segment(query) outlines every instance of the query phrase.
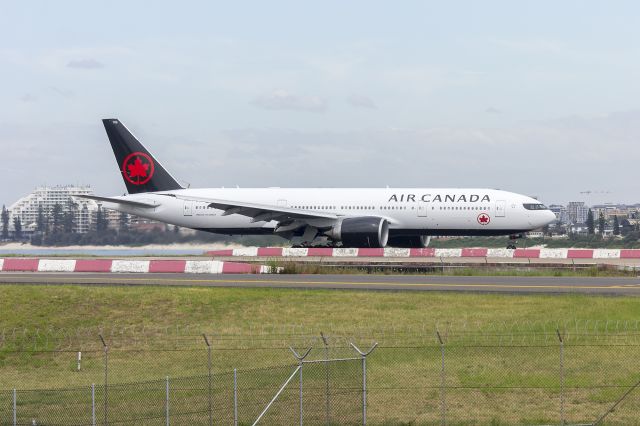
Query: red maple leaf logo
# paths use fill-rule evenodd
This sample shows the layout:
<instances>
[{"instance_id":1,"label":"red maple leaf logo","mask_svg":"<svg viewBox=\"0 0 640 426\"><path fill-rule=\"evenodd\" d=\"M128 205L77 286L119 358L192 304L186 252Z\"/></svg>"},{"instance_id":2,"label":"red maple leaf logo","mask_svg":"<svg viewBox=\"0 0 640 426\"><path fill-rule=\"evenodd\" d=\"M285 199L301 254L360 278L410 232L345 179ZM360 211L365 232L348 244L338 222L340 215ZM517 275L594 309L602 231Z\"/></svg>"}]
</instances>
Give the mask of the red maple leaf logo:
<instances>
[{"instance_id":1,"label":"red maple leaf logo","mask_svg":"<svg viewBox=\"0 0 640 426\"><path fill-rule=\"evenodd\" d=\"M148 154L141 152L135 152L128 155L124 160L122 164L122 173L125 180L134 185L144 185L151 179L154 173L154 164L152 159Z\"/></svg>"},{"instance_id":2,"label":"red maple leaf logo","mask_svg":"<svg viewBox=\"0 0 640 426\"><path fill-rule=\"evenodd\" d=\"M481 225L485 225L489 223L490 221L490 217L487 215L483 213L484 214L479 215L477 220Z\"/></svg>"},{"instance_id":3,"label":"red maple leaf logo","mask_svg":"<svg viewBox=\"0 0 640 426\"><path fill-rule=\"evenodd\" d=\"M143 164L139 157L136 157L135 161L131 164L128 164L127 166L129 173L129 178L142 177L146 177L149 169L149 164Z\"/></svg>"}]
</instances>

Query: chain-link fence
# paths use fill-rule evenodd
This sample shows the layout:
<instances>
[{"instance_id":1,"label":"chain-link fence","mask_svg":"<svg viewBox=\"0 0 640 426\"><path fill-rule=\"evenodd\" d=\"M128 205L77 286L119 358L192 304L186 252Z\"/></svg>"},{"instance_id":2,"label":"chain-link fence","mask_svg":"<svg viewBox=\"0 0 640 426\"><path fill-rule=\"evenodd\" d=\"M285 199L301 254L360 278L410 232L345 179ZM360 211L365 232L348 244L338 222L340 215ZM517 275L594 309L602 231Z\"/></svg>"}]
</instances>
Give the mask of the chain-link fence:
<instances>
[{"instance_id":1,"label":"chain-link fence","mask_svg":"<svg viewBox=\"0 0 640 426\"><path fill-rule=\"evenodd\" d=\"M360 424L366 417L366 359L364 354L357 357L337 359L309 360L300 357L297 364L227 372L185 377L166 377L160 380L114 383L109 376L110 361L105 349L103 382L80 387L51 389L24 389L0 390L0 425L104 425L127 424L168 425L172 424L204 425L223 424L234 425L263 424L272 425L313 424Z\"/></svg>"},{"instance_id":2,"label":"chain-link fence","mask_svg":"<svg viewBox=\"0 0 640 426\"><path fill-rule=\"evenodd\" d=\"M610 323L597 325L588 333L577 327L530 331L496 327L481 333L442 326L437 332L407 334L384 331L375 336L381 343L367 358L348 343L356 341L369 349L375 339L361 335L323 336L300 333L209 337L183 336L157 346L152 338L143 344L112 343L113 336L93 346L84 346L80 356L73 350L34 351L24 347L0 347L0 424L19 424L95 424L147 424L197 424L251 424L260 418L260 424L413 424L417 425L458 424L577 424L640 425L640 367L637 362L640 351L637 329ZM294 343L297 348L293 357L287 342Z\"/></svg>"}]
</instances>

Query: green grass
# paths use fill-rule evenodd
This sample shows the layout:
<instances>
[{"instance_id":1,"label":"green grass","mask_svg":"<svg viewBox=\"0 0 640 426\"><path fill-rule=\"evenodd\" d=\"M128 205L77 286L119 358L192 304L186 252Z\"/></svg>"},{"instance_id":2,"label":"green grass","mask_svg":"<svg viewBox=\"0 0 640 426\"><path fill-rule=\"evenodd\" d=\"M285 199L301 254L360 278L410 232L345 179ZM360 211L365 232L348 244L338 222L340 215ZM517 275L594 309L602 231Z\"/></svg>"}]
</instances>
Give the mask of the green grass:
<instances>
[{"instance_id":1,"label":"green grass","mask_svg":"<svg viewBox=\"0 0 640 426\"><path fill-rule=\"evenodd\" d=\"M0 348L0 389L83 387L103 381L104 354L96 334L104 326L106 340L113 346L109 353L110 383L159 380L147 390L114 392L111 397L131 402L118 412L154 410L155 405L144 403L144 395L161 395L163 377L205 375L207 354L200 332L206 332L213 343L213 372L226 373L238 367L244 392L266 386L259 399L269 398L290 369L282 368L274 379L263 370L245 371L254 368L295 363L286 345L315 346L310 357L322 358L322 342L299 335L320 334L348 336L364 348L377 339L381 347L372 354L368 366L370 424L439 424L441 350L433 333L437 326L447 342L445 348L448 416L451 424L486 424L559 423L559 345L555 335L555 322L567 336L565 351L566 418L572 422L592 420L607 409L640 375L636 360L640 349L637 343L640 298L578 295L494 295L459 293L346 291L271 289L55 286L8 285L0 287L0 329L5 339ZM612 415L611 424L634 424L640 398L635 395ZM349 357L355 353L344 345L347 340L334 337L331 357ZM219 403L228 402L231 376L218 376ZM32 405L36 408L50 398L34 392ZM78 348L83 350L82 370L77 373L75 359ZM202 394L185 392L184 399L201 399ZM358 382L357 371L348 370L353 380L344 383ZM42 348L66 350L42 352ZM45 335L63 337L48 340ZM291 409L295 414L295 397Z\"/></svg>"},{"instance_id":2,"label":"green grass","mask_svg":"<svg viewBox=\"0 0 640 426\"><path fill-rule=\"evenodd\" d=\"M242 288L47 286L18 284L0 286L0 330L13 328L68 329L104 326L108 328L133 326L170 327L189 325L196 331L203 330L221 334L253 332L256 327L275 326L287 324L320 331L323 327L345 329L409 329L436 322L465 321L481 326L500 322L578 319L603 320L638 320L640 312L640 297L599 297L575 294L561 295L514 295L420 292L391 292L275 289L271 288Z\"/></svg>"}]
</instances>

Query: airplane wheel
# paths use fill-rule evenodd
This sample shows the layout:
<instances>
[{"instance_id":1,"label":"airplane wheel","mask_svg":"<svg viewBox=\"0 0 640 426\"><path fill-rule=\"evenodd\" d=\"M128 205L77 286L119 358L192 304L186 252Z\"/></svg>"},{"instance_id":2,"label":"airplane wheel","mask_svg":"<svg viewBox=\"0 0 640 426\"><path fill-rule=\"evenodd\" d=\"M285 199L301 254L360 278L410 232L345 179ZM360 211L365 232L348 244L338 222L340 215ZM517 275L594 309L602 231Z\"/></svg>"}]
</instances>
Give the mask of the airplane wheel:
<instances>
[{"instance_id":1,"label":"airplane wheel","mask_svg":"<svg viewBox=\"0 0 640 426\"><path fill-rule=\"evenodd\" d=\"M509 244L507 247L507 249L514 250L517 248L514 244Z\"/></svg>"}]
</instances>

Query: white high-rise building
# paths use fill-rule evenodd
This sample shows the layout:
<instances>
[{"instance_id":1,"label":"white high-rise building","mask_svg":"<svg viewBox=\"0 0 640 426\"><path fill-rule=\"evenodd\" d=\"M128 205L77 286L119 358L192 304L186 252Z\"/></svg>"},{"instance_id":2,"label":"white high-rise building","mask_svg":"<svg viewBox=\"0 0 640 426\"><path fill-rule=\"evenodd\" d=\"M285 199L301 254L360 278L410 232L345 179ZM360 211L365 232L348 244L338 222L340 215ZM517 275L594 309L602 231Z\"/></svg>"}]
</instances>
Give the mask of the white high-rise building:
<instances>
[{"instance_id":1,"label":"white high-rise building","mask_svg":"<svg viewBox=\"0 0 640 426\"><path fill-rule=\"evenodd\" d=\"M52 213L56 204L60 205L63 214L73 209L75 214L74 225L74 232L81 233L86 233L91 229L92 221L92 213L96 211L98 207L96 201L76 198L71 197L75 195L93 195L93 191L90 186L81 186L65 185L63 186L44 186L38 187L30 194L20 199L8 208L10 216L10 229L13 230L13 221L15 217L19 217L24 231L28 233L33 232L37 230L37 225L38 215L41 207L46 218L51 222L52 218Z\"/></svg>"},{"instance_id":2,"label":"white high-rise building","mask_svg":"<svg viewBox=\"0 0 640 426\"><path fill-rule=\"evenodd\" d=\"M567 206L567 214L569 219L572 223L581 224L585 223L587 219L589 208L585 206L585 202L569 202Z\"/></svg>"}]
</instances>

